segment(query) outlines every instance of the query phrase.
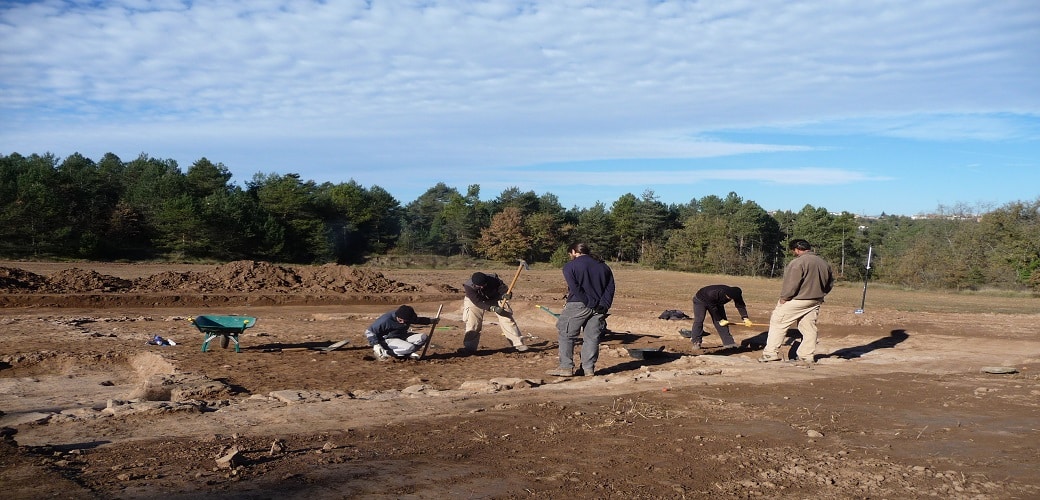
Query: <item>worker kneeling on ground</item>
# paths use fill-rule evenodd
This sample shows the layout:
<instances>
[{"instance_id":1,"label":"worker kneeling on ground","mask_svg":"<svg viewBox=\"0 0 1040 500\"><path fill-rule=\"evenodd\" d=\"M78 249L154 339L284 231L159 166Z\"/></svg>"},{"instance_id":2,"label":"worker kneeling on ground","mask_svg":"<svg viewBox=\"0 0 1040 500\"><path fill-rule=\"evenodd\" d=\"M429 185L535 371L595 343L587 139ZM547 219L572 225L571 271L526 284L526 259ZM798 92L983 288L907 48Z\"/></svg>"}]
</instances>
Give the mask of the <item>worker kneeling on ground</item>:
<instances>
[{"instance_id":1,"label":"worker kneeling on ground","mask_svg":"<svg viewBox=\"0 0 1040 500\"><path fill-rule=\"evenodd\" d=\"M386 313L381 316L365 330L365 336L368 342L373 348L376 358L382 361L392 358L419 357L418 349L422 348L429 340L430 336L426 334L413 332L409 330L410 325L428 325L435 324L436 320L426 317L418 316L413 308L407 305L402 305L395 310Z\"/></svg>"}]
</instances>

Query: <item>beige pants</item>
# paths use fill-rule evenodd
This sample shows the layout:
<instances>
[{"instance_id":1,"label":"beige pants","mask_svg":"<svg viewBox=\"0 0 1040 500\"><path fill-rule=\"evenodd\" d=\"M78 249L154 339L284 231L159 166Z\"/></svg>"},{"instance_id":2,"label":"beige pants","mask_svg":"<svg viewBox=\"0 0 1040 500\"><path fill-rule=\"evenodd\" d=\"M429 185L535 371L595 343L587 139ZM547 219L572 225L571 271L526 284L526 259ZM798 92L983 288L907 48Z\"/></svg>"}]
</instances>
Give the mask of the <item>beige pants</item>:
<instances>
[{"instance_id":1,"label":"beige pants","mask_svg":"<svg viewBox=\"0 0 1040 500\"><path fill-rule=\"evenodd\" d=\"M772 357L778 356L778 351L786 336L787 330L797 324L797 328L803 336L797 352L798 359L813 361L818 340L817 319L823 299L814 300L791 300L782 304L778 303L771 315L767 339L763 356Z\"/></svg>"},{"instance_id":2,"label":"beige pants","mask_svg":"<svg viewBox=\"0 0 1040 500\"><path fill-rule=\"evenodd\" d=\"M463 342L464 349L471 352L478 350L485 311L474 304L466 297L463 302L462 309L462 317L465 324L465 332ZM496 315L502 333L511 343L515 347L523 345L523 341L518 326L511 316ZM507 303L505 307L506 311L512 313L511 309Z\"/></svg>"}]
</instances>

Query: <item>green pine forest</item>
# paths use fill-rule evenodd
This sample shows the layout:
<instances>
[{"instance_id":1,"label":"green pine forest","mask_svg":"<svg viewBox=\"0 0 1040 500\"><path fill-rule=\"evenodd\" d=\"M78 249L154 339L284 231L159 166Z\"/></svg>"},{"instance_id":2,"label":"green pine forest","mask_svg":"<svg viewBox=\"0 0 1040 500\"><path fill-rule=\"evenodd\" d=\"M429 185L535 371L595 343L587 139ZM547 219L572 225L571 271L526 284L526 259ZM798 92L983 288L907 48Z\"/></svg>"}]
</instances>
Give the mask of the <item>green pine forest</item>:
<instances>
[{"instance_id":1,"label":"green pine forest","mask_svg":"<svg viewBox=\"0 0 1040 500\"><path fill-rule=\"evenodd\" d=\"M294 264L361 264L382 256L424 255L563 265L568 244L583 240L606 260L662 269L715 274L778 277L789 257L785 243L794 237L809 240L845 281L871 280L914 289L975 290L985 288L1040 291L1040 199L1014 202L983 212L940 208L929 218L888 215L868 219L809 205L772 213L733 192L693 199L683 204L662 204L652 191L622 196L608 204L600 202L590 207L563 207L555 194L507 189L491 199L482 199L479 184L460 189L440 183L404 205L379 186L364 187L355 182L317 183L293 174L258 173L241 186L232 182L228 168L203 157L183 171L176 162L142 155L128 162L110 153L96 161L76 153L63 159L49 154L12 154L0 156L0 259L215 262L249 259ZM868 248L873 248L870 275L865 277Z\"/></svg>"}]
</instances>

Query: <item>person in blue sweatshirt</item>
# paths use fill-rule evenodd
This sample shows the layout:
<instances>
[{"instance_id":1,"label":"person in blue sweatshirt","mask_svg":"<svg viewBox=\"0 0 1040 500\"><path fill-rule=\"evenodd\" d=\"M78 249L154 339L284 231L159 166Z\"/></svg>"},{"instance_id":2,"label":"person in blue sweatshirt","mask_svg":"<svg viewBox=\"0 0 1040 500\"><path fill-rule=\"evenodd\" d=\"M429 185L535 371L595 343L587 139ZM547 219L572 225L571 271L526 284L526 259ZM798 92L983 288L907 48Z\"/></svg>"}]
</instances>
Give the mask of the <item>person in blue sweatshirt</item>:
<instances>
[{"instance_id":1,"label":"person in blue sweatshirt","mask_svg":"<svg viewBox=\"0 0 1040 500\"><path fill-rule=\"evenodd\" d=\"M575 243L569 247L568 252L571 259L563 268L563 273L568 289L565 305L557 321L559 348L559 367L547 373L554 376L569 377L576 374L574 359L574 344L579 335L583 336L580 352L580 363L584 376L594 376L599 350L599 342L606 328L606 319L613 301L615 292L615 283L611 269L603 260L592 254L588 245L584 243Z\"/></svg>"},{"instance_id":2,"label":"person in blue sweatshirt","mask_svg":"<svg viewBox=\"0 0 1040 500\"><path fill-rule=\"evenodd\" d=\"M366 329L365 336L377 359L384 361L392 358L419 357L417 350L423 347L429 340L429 334L411 332L409 328L411 324L424 325L435 324L435 320L427 317L419 317L412 306L402 305L395 310L386 313L381 316Z\"/></svg>"}]
</instances>

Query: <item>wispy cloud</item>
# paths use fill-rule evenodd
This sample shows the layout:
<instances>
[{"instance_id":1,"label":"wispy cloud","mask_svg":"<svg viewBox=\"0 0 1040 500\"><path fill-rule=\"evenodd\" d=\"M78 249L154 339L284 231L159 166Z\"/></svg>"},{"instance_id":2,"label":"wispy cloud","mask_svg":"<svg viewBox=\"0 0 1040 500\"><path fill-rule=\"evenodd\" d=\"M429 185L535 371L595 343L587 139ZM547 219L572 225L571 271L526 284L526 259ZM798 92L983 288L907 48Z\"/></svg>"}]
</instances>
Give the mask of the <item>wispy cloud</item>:
<instances>
[{"instance_id":1,"label":"wispy cloud","mask_svg":"<svg viewBox=\"0 0 1040 500\"><path fill-rule=\"evenodd\" d=\"M792 185L815 186L848 184L869 181L874 182L891 180L891 177L840 169L818 168L810 167L790 169L742 169L736 170L702 169L691 168L670 170L636 169L624 172L609 170L598 170L594 168L580 169L565 166L552 170L552 184L559 186L619 186L623 187L664 184L674 186L683 185L687 186L717 181L761 182L779 185Z\"/></svg>"},{"instance_id":2,"label":"wispy cloud","mask_svg":"<svg viewBox=\"0 0 1040 500\"><path fill-rule=\"evenodd\" d=\"M486 169L577 162L805 155L777 171L832 165L812 174L839 184L864 168L811 156L832 149L823 138L842 135L927 141L1037 141L1040 118L1040 11L1032 0L917 2L881 0L853 3L775 0L723 2L661 1L440 0L427 2L274 0L213 2L120 0L106 2L47 0L0 4L0 151L149 154L189 161L205 156L244 173L299 167L325 180L344 180L366 170L428 172L414 183L442 179L451 168ZM742 179L772 185L788 182L762 162L749 161L718 170L702 164L697 176L723 180L741 169Z\"/></svg>"}]
</instances>

